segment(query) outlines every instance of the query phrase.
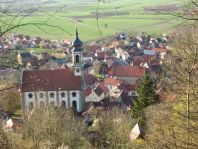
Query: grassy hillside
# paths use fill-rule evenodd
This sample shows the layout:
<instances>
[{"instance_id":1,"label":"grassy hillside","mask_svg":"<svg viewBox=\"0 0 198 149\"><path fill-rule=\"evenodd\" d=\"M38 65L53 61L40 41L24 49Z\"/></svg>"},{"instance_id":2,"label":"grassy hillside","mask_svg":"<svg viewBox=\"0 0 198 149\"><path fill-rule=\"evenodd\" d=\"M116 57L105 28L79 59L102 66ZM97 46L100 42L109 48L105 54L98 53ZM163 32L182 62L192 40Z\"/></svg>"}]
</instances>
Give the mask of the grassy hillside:
<instances>
[{"instance_id":1,"label":"grassy hillside","mask_svg":"<svg viewBox=\"0 0 198 149\"><path fill-rule=\"evenodd\" d=\"M25 18L21 23L36 22L43 22L48 20L48 24L55 25L65 29L65 31L59 29L46 26L42 26L41 28L34 26L29 26L18 28L13 32L28 34L34 36L40 36L44 38L57 39L67 38L71 39L74 33L76 24L78 26L81 38L85 41L88 40L96 39L100 38L96 22L95 15L97 4L96 0L51 0L40 8L45 13L37 12L32 15ZM152 6L177 4L178 2L175 0L137 0L106 0L106 3L101 3L99 9L100 14L99 25L104 37L112 34L116 32L128 31L128 32L132 31L153 33L160 34L164 32L170 32L175 24L176 25L178 21L174 18L170 16L161 14L157 14L147 13L144 12L144 7L148 7ZM71 35L67 34L68 31Z\"/></svg>"}]
</instances>

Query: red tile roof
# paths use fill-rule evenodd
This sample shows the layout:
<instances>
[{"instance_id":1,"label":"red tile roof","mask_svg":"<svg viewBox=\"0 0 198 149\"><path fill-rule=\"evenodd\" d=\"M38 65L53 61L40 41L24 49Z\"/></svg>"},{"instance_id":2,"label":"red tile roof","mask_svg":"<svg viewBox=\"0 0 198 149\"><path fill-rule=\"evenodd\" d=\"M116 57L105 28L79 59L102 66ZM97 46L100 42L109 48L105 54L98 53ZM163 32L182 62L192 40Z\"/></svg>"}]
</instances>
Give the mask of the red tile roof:
<instances>
[{"instance_id":1,"label":"red tile roof","mask_svg":"<svg viewBox=\"0 0 198 149\"><path fill-rule=\"evenodd\" d=\"M100 95L101 97L102 93L106 93L105 94L109 92L108 88L102 83L100 83L94 91L99 97Z\"/></svg>"},{"instance_id":2,"label":"red tile roof","mask_svg":"<svg viewBox=\"0 0 198 149\"><path fill-rule=\"evenodd\" d=\"M125 91L123 92L136 91L137 90L138 84L130 84L127 82L123 81L118 87L119 89Z\"/></svg>"},{"instance_id":3,"label":"red tile roof","mask_svg":"<svg viewBox=\"0 0 198 149\"><path fill-rule=\"evenodd\" d=\"M85 75L85 79L86 85L92 85L96 83L97 82L97 78L93 75L91 74L87 74L89 75Z\"/></svg>"},{"instance_id":4,"label":"red tile roof","mask_svg":"<svg viewBox=\"0 0 198 149\"><path fill-rule=\"evenodd\" d=\"M48 91L67 90L81 90L81 77L77 77L73 75L73 71L71 69L67 68L66 69L50 70L29 71L24 71L22 81L22 92L37 91Z\"/></svg>"},{"instance_id":5,"label":"red tile roof","mask_svg":"<svg viewBox=\"0 0 198 149\"><path fill-rule=\"evenodd\" d=\"M145 74L145 70L146 69L135 66L116 66L114 67L110 70L109 75L113 76L124 77L143 77Z\"/></svg>"},{"instance_id":6,"label":"red tile roof","mask_svg":"<svg viewBox=\"0 0 198 149\"><path fill-rule=\"evenodd\" d=\"M105 51L107 52L103 51L98 51L96 52L97 56L95 56L99 59L105 59L105 54L107 58L110 57L112 57L113 54L112 51Z\"/></svg>"},{"instance_id":7,"label":"red tile roof","mask_svg":"<svg viewBox=\"0 0 198 149\"><path fill-rule=\"evenodd\" d=\"M85 95L88 96L92 93L92 91L90 87L88 87L85 92Z\"/></svg>"},{"instance_id":8,"label":"red tile roof","mask_svg":"<svg viewBox=\"0 0 198 149\"><path fill-rule=\"evenodd\" d=\"M121 80L114 78L108 78L104 80L104 85L119 85L123 82Z\"/></svg>"}]
</instances>

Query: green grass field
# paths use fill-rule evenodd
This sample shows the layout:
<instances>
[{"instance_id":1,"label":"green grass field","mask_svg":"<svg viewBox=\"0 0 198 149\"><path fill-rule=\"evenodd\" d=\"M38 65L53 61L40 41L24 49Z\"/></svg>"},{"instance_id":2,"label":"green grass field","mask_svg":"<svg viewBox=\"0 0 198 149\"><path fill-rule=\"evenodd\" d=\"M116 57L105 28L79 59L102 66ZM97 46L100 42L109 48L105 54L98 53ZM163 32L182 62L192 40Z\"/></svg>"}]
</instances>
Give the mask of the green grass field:
<instances>
[{"instance_id":1,"label":"green grass field","mask_svg":"<svg viewBox=\"0 0 198 149\"><path fill-rule=\"evenodd\" d=\"M47 24L58 26L63 29L59 29L55 27L43 26L28 26L17 28L13 32L17 33L21 33L33 36L40 36L44 38L51 39L66 39L64 38L72 39L75 31L75 26L77 25L79 30L80 36L83 41L87 41L96 39L101 38L97 26L97 22L92 13L96 12L97 4L96 0L54 0L53 3L49 3L42 6L42 9L45 10L45 13L38 12L31 16L26 17L21 23L31 23L44 22L48 20ZM127 13L127 15L111 15L103 16L99 18L99 25L101 30L104 37L111 35L115 33L124 31L129 32L135 31L136 32L147 32L150 34L157 34L168 33L172 31L174 27L178 22L174 17L166 15L160 14L156 15L152 14L148 14L144 12L144 6L151 6L173 4L178 4L178 0L143 0L139 1L131 0L107 0L106 3L100 3L99 11L101 14L116 13ZM50 18L49 14L55 16Z\"/></svg>"}]
</instances>

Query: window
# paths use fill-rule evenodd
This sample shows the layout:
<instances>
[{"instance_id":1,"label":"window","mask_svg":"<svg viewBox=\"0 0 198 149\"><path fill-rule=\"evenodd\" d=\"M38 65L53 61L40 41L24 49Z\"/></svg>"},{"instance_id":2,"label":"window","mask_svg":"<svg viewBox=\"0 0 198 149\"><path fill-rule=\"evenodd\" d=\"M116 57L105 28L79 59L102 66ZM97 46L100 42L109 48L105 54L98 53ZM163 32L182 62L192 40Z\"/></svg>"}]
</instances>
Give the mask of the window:
<instances>
[{"instance_id":1,"label":"window","mask_svg":"<svg viewBox=\"0 0 198 149\"><path fill-rule=\"evenodd\" d=\"M55 94L54 93L50 93L50 98L54 98Z\"/></svg>"},{"instance_id":2,"label":"window","mask_svg":"<svg viewBox=\"0 0 198 149\"><path fill-rule=\"evenodd\" d=\"M66 102L64 101L61 102L61 107L64 108L66 107Z\"/></svg>"},{"instance_id":3,"label":"window","mask_svg":"<svg viewBox=\"0 0 198 149\"><path fill-rule=\"evenodd\" d=\"M44 94L42 93L40 93L40 98L44 98Z\"/></svg>"},{"instance_id":4,"label":"window","mask_svg":"<svg viewBox=\"0 0 198 149\"><path fill-rule=\"evenodd\" d=\"M79 55L76 55L76 63L79 63L80 62L80 58Z\"/></svg>"},{"instance_id":5,"label":"window","mask_svg":"<svg viewBox=\"0 0 198 149\"><path fill-rule=\"evenodd\" d=\"M76 97L76 92L72 92L72 97Z\"/></svg>"},{"instance_id":6,"label":"window","mask_svg":"<svg viewBox=\"0 0 198 149\"><path fill-rule=\"evenodd\" d=\"M61 97L64 98L65 97L65 93L61 93Z\"/></svg>"},{"instance_id":7,"label":"window","mask_svg":"<svg viewBox=\"0 0 198 149\"><path fill-rule=\"evenodd\" d=\"M52 101L50 102L51 106L54 106L56 104L54 103L56 102Z\"/></svg>"},{"instance_id":8,"label":"window","mask_svg":"<svg viewBox=\"0 0 198 149\"><path fill-rule=\"evenodd\" d=\"M72 106L76 111L77 107L77 102L76 101L72 101Z\"/></svg>"},{"instance_id":9,"label":"window","mask_svg":"<svg viewBox=\"0 0 198 149\"><path fill-rule=\"evenodd\" d=\"M28 107L30 111L34 108L33 103L34 102L29 102L28 105Z\"/></svg>"},{"instance_id":10,"label":"window","mask_svg":"<svg viewBox=\"0 0 198 149\"><path fill-rule=\"evenodd\" d=\"M44 102L42 100L40 103L40 108L44 108Z\"/></svg>"},{"instance_id":11,"label":"window","mask_svg":"<svg viewBox=\"0 0 198 149\"><path fill-rule=\"evenodd\" d=\"M79 73L80 71L80 69L76 69L76 72Z\"/></svg>"},{"instance_id":12,"label":"window","mask_svg":"<svg viewBox=\"0 0 198 149\"><path fill-rule=\"evenodd\" d=\"M131 96L135 96L136 95L135 92L129 92L128 95Z\"/></svg>"},{"instance_id":13,"label":"window","mask_svg":"<svg viewBox=\"0 0 198 149\"><path fill-rule=\"evenodd\" d=\"M29 93L28 96L31 100L33 98L33 94L31 93Z\"/></svg>"}]
</instances>

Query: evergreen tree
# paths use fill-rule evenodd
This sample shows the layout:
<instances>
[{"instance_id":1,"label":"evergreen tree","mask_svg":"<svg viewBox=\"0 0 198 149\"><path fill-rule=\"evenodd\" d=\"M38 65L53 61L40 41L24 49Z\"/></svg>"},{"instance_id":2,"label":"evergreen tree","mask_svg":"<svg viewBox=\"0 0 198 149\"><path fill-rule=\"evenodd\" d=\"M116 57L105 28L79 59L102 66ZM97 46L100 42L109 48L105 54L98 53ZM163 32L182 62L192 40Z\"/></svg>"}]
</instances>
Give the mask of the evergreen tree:
<instances>
[{"instance_id":1,"label":"evergreen tree","mask_svg":"<svg viewBox=\"0 0 198 149\"><path fill-rule=\"evenodd\" d=\"M153 81L150 79L148 75L145 75L144 79L140 85L137 90L138 95L138 99L134 101L134 105L132 109L132 114L134 118L139 118L144 115L143 111L145 107L146 107L158 101L157 95L155 93Z\"/></svg>"}]
</instances>

